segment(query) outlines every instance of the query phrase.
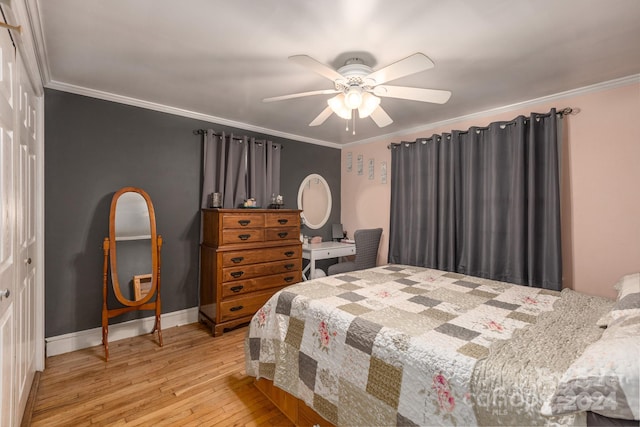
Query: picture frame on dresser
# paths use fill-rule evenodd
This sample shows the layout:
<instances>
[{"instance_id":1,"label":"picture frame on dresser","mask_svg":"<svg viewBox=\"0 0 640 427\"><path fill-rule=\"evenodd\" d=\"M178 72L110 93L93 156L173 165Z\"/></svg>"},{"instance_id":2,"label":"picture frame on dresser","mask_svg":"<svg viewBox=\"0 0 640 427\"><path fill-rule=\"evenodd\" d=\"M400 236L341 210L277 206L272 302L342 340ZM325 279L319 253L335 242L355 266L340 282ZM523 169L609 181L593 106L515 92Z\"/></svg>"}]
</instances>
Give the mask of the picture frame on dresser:
<instances>
[{"instance_id":1,"label":"picture frame on dresser","mask_svg":"<svg viewBox=\"0 0 640 427\"><path fill-rule=\"evenodd\" d=\"M214 337L221 335L227 330L248 323L257 310L276 292L285 287L302 281L302 244L299 239L300 231L300 209L228 209L206 208L202 211L203 227L203 236L200 249L201 259L199 317L200 321L210 326Z\"/></svg>"}]
</instances>

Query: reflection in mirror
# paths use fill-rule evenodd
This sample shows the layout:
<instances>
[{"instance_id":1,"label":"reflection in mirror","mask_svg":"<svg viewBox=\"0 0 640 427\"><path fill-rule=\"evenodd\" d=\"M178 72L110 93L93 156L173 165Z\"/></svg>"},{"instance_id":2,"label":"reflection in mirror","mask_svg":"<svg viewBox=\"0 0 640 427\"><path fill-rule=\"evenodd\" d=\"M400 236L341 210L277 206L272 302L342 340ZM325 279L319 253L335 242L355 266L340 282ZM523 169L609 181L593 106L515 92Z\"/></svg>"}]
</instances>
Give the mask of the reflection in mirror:
<instances>
[{"instance_id":1,"label":"reflection in mirror","mask_svg":"<svg viewBox=\"0 0 640 427\"><path fill-rule=\"evenodd\" d=\"M145 198L140 193L134 192L126 192L121 195L117 201L115 219L115 236L117 241L124 240L151 239L149 212Z\"/></svg>"},{"instance_id":2,"label":"reflection in mirror","mask_svg":"<svg viewBox=\"0 0 640 427\"><path fill-rule=\"evenodd\" d=\"M298 208L302 210L306 226L313 229L318 229L325 225L330 215L332 204L331 192L327 182L320 174L310 174L301 183L298 194Z\"/></svg>"},{"instance_id":3,"label":"reflection in mirror","mask_svg":"<svg viewBox=\"0 0 640 427\"><path fill-rule=\"evenodd\" d=\"M118 240L116 253L117 259L117 272L111 272L118 275L118 281L121 295L126 299L132 301L139 301L141 298L136 298L134 290L134 280L135 276L146 274L151 274L152 269L151 250L151 242L150 238L136 240Z\"/></svg>"}]
</instances>

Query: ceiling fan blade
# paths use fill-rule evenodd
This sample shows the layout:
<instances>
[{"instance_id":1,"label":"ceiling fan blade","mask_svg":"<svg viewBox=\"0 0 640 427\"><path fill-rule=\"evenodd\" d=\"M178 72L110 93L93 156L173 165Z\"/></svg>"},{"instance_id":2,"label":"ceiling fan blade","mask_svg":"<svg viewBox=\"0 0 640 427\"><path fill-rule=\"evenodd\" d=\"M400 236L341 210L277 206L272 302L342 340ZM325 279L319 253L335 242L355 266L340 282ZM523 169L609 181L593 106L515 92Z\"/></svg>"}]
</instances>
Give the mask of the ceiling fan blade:
<instances>
[{"instance_id":1,"label":"ceiling fan blade","mask_svg":"<svg viewBox=\"0 0 640 427\"><path fill-rule=\"evenodd\" d=\"M308 125L311 126L318 126L325 122L329 116L333 113L331 107L327 107Z\"/></svg>"},{"instance_id":2,"label":"ceiling fan blade","mask_svg":"<svg viewBox=\"0 0 640 427\"><path fill-rule=\"evenodd\" d=\"M383 108L379 105L370 115L373 121L380 127L384 127L393 123L393 121Z\"/></svg>"},{"instance_id":3,"label":"ceiling fan blade","mask_svg":"<svg viewBox=\"0 0 640 427\"><path fill-rule=\"evenodd\" d=\"M382 84L405 76L423 71L434 67L434 63L425 55L421 53L416 53L410 56L389 65L368 75L365 79L373 79L376 84Z\"/></svg>"},{"instance_id":4,"label":"ceiling fan blade","mask_svg":"<svg viewBox=\"0 0 640 427\"><path fill-rule=\"evenodd\" d=\"M264 97L263 102L271 102L278 101L295 98L303 97L307 96L318 95L333 94L339 92L334 89L328 89L326 90L320 90L305 92L286 95L279 96L275 97L265 98Z\"/></svg>"},{"instance_id":5,"label":"ceiling fan blade","mask_svg":"<svg viewBox=\"0 0 640 427\"><path fill-rule=\"evenodd\" d=\"M297 55L291 56L288 59L311 70L323 76L332 81L339 79L343 79L344 77L334 69L306 55Z\"/></svg>"},{"instance_id":6,"label":"ceiling fan blade","mask_svg":"<svg viewBox=\"0 0 640 427\"><path fill-rule=\"evenodd\" d=\"M447 102L451 96L451 91L398 86L377 86L373 89L373 93L377 96L382 97L388 97L404 99L441 104L443 104Z\"/></svg>"}]
</instances>

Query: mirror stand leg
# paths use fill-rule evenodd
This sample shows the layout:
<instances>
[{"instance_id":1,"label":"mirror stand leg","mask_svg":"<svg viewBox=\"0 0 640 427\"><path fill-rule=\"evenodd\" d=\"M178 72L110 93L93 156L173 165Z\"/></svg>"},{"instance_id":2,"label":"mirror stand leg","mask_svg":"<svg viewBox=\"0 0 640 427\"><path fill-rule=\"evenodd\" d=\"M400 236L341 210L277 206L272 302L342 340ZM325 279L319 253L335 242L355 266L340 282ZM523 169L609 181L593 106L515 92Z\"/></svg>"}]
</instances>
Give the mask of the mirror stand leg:
<instances>
[{"instance_id":1,"label":"mirror stand leg","mask_svg":"<svg viewBox=\"0 0 640 427\"><path fill-rule=\"evenodd\" d=\"M108 337L108 325L102 327L102 341L104 346L105 352L105 360L108 361L109 356Z\"/></svg>"},{"instance_id":2,"label":"mirror stand leg","mask_svg":"<svg viewBox=\"0 0 640 427\"><path fill-rule=\"evenodd\" d=\"M153 334L156 330L158 332L158 336L159 344L162 348L163 344L162 335L161 324L160 315L156 315L155 318L155 324L152 332Z\"/></svg>"}]
</instances>

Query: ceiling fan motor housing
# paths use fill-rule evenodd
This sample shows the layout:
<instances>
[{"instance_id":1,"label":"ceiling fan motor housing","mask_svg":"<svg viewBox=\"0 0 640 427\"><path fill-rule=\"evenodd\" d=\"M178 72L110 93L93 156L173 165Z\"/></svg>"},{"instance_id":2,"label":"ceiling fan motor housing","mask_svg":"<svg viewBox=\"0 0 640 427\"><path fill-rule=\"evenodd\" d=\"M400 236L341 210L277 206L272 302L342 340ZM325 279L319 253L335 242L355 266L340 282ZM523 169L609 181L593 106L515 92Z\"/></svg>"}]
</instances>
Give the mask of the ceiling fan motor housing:
<instances>
[{"instance_id":1,"label":"ceiling fan motor housing","mask_svg":"<svg viewBox=\"0 0 640 427\"><path fill-rule=\"evenodd\" d=\"M362 63L359 59L356 58L348 60L346 65L338 69L337 72L343 76L344 80L339 79L335 81L336 90L342 91L346 93L350 87L355 86L361 87L364 90L369 90L371 85L376 83L374 82L365 82L365 77L373 72L372 68ZM353 63L350 61L360 61L357 63Z\"/></svg>"}]
</instances>

